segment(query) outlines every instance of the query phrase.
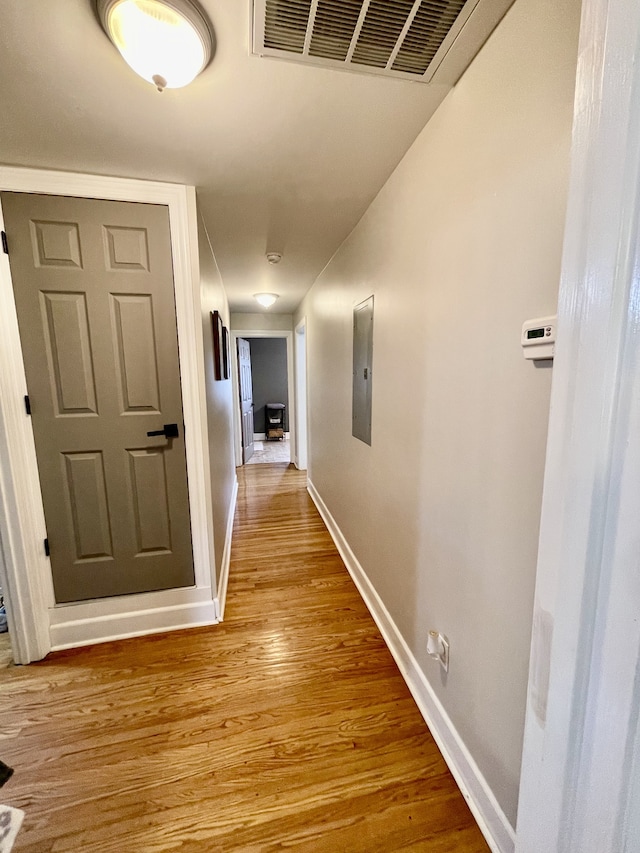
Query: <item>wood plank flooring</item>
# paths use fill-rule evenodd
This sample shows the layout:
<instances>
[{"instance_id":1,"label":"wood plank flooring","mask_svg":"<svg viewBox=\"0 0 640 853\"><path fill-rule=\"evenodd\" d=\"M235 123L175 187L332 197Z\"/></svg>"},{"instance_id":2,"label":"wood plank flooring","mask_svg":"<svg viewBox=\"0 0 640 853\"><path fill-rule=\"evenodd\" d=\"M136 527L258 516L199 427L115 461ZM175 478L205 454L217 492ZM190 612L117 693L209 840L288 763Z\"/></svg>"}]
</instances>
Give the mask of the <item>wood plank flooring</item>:
<instances>
[{"instance_id":1,"label":"wood plank flooring","mask_svg":"<svg viewBox=\"0 0 640 853\"><path fill-rule=\"evenodd\" d=\"M396 851L487 853L487 846L442 759L382 639L357 592L305 490L305 475L283 464L242 468L225 621L218 626L111 643L49 655L45 662L3 672L0 681L0 758L15 768L15 775L0 792L0 799L27 812L15 849L16 853L207 853L214 851L268 852L288 849L318 853L370 853Z\"/></svg>"}]
</instances>

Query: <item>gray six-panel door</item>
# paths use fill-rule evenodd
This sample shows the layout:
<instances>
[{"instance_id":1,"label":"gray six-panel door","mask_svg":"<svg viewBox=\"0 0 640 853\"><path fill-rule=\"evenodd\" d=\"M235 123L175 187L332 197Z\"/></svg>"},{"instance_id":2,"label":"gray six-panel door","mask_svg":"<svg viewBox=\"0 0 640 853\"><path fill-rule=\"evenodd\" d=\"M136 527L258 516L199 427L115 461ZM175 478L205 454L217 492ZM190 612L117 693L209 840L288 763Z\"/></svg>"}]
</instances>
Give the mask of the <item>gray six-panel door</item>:
<instances>
[{"instance_id":1,"label":"gray six-panel door","mask_svg":"<svg viewBox=\"0 0 640 853\"><path fill-rule=\"evenodd\" d=\"M2 202L31 409L56 600L66 602L193 585L194 581L168 210L166 206L2 192ZM167 424L177 424L178 437L147 436Z\"/></svg>"}]
</instances>

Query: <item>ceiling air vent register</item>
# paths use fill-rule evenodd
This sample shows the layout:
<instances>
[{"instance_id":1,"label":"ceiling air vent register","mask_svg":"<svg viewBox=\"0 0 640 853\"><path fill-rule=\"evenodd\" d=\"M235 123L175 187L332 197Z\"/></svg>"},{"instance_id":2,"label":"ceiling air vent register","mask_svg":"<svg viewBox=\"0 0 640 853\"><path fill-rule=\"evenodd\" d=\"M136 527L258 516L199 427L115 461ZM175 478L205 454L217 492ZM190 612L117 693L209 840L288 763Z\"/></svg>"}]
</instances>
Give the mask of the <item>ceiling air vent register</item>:
<instances>
[{"instance_id":1,"label":"ceiling air vent register","mask_svg":"<svg viewBox=\"0 0 640 853\"><path fill-rule=\"evenodd\" d=\"M481 19L481 26L471 27L474 44L465 65L500 19L513 0L494 0L254 0L254 54L279 57L319 65L429 82L473 15ZM481 7L491 6L488 17L485 8L477 15Z\"/></svg>"}]
</instances>

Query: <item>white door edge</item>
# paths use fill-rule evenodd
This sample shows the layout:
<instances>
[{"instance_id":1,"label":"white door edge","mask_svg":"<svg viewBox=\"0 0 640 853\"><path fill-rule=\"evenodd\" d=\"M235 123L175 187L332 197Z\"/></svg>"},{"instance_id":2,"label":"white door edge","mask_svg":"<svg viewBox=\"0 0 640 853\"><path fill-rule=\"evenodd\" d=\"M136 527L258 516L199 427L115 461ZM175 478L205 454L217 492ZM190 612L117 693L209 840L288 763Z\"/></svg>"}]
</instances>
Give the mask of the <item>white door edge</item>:
<instances>
[{"instance_id":1,"label":"white door edge","mask_svg":"<svg viewBox=\"0 0 640 853\"><path fill-rule=\"evenodd\" d=\"M640 36L640 7L635 0L583 0L570 181L558 316L558 340L555 359L537 574L531 664L517 827L516 853L631 853L640 849L640 676L640 576L638 572L640 499L640 245L637 234L640 217L640 70L637 53Z\"/></svg>"},{"instance_id":2,"label":"white door edge","mask_svg":"<svg viewBox=\"0 0 640 853\"><path fill-rule=\"evenodd\" d=\"M291 459L295 459L297 440L294 415L296 402L293 361L293 332L289 330L251 330L233 329L231 333L231 350L232 384L234 399L233 414L234 439L236 467L242 466L242 438L239 408L239 382L237 362L237 338L249 339L254 338L286 338L287 356L287 378L289 402L289 416Z\"/></svg>"},{"instance_id":3,"label":"white door edge","mask_svg":"<svg viewBox=\"0 0 640 853\"><path fill-rule=\"evenodd\" d=\"M195 582L196 588L210 589L212 600L216 595L213 525L207 506L211 504L211 485L205 473L209 468L199 274L195 188L183 185L81 174L0 166L0 191L51 194L166 205L169 211L177 322ZM5 594L14 659L20 664L43 658L51 649L50 615L55 606L49 559L44 555L43 543L46 533L32 428L23 403L27 391L8 255L0 253L0 333L3 344L0 355L0 577ZM0 203L0 225L4 228Z\"/></svg>"},{"instance_id":4,"label":"white door edge","mask_svg":"<svg viewBox=\"0 0 640 853\"><path fill-rule=\"evenodd\" d=\"M306 470L308 466L308 426L309 422L308 411L307 332L307 320L305 315L294 327L295 339L295 373L296 395L296 408L295 412L297 437L295 461L296 467L300 470ZM301 366L298 356L300 346L304 346L304 358Z\"/></svg>"}]
</instances>

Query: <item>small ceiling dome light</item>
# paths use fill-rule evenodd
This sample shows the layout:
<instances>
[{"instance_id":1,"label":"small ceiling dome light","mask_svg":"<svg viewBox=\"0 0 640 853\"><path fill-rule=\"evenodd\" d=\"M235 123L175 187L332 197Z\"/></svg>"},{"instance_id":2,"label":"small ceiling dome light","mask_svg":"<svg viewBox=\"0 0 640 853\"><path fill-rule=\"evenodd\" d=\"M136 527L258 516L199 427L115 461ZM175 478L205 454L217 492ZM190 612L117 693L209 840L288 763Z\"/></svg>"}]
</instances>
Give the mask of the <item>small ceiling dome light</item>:
<instances>
[{"instance_id":1,"label":"small ceiling dome light","mask_svg":"<svg viewBox=\"0 0 640 853\"><path fill-rule=\"evenodd\" d=\"M277 252L270 252L266 254L267 259L270 264L278 264L282 259L282 254Z\"/></svg>"},{"instance_id":2,"label":"small ceiling dome light","mask_svg":"<svg viewBox=\"0 0 640 853\"><path fill-rule=\"evenodd\" d=\"M271 307L276 301L279 297L279 294L269 293L259 293L254 295L255 300L256 299L259 304L265 308Z\"/></svg>"},{"instance_id":3,"label":"small ceiling dome light","mask_svg":"<svg viewBox=\"0 0 640 853\"><path fill-rule=\"evenodd\" d=\"M205 17L193 0L97 0L97 8L101 23L109 37L125 60L134 71L161 91L167 88L179 88L187 85L206 67L212 56L214 44L213 32Z\"/></svg>"}]
</instances>

